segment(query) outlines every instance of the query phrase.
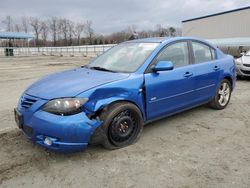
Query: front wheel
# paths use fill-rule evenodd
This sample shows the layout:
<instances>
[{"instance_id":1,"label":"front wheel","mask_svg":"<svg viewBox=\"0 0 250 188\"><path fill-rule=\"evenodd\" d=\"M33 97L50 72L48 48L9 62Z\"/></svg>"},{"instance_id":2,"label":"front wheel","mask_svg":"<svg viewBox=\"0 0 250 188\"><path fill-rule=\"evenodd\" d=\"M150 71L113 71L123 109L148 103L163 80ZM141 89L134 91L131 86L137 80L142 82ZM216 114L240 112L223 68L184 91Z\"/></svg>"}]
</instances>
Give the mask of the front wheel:
<instances>
[{"instance_id":1,"label":"front wheel","mask_svg":"<svg viewBox=\"0 0 250 188\"><path fill-rule=\"evenodd\" d=\"M102 128L104 131L106 135L104 140L102 144L105 148L110 149L116 149L124 147L129 145L133 143L138 139L141 132L142 132L143 126L143 119L141 113L141 111L133 104L125 102L120 102L122 103L116 103L109 106L101 113L100 118L103 122Z\"/></svg>"},{"instance_id":2,"label":"front wheel","mask_svg":"<svg viewBox=\"0 0 250 188\"><path fill-rule=\"evenodd\" d=\"M230 82L226 79L225 79L221 81L220 87L219 87L215 97L209 102L209 106L215 109L219 109L219 110L223 109L227 106L229 102L231 97L232 87Z\"/></svg>"}]
</instances>

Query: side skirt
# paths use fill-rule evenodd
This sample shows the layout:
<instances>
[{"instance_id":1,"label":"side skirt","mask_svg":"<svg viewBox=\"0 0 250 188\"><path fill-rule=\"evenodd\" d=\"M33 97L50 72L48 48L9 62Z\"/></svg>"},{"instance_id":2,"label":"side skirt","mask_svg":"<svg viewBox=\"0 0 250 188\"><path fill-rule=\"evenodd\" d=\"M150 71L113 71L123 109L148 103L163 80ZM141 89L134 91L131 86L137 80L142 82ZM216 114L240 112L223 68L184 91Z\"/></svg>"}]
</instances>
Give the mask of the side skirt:
<instances>
[{"instance_id":1,"label":"side skirt","mask_svg":"<svg viewBox=\"0 0 250 188\"><path fill-rule=\"evenodd\" d=\"M165 115L157 118L155 118L151 120L147 120L145 123L145 125L151 123L155 121L160 120L173 115L186 111L206 104L211 100L209 100L198 104L191 107L188 107L172 113L168 114Z\"/></svg>"}]
</instances>

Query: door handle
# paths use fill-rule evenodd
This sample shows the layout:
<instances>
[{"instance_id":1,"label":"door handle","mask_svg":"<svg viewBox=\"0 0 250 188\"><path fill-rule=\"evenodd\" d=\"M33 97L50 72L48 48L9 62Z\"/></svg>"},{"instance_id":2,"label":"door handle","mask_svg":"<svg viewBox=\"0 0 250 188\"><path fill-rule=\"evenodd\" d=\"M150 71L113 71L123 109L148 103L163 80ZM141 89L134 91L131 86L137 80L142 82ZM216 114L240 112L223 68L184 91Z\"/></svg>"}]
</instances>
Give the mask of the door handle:
<instances>
[{"instance_id":1,"label":"door handle","mask_svg":"<svg viewBox=\"0 0 250 188\"><path fill-rule=\"evenodd\" d=\"M216 71L218 71L220 68L218 66L214 66L213 70Z\"/></svg>"},{"instance_id":2,"label":"door handle","mask_svg":"<svg viewBox=\"0 0 250 188\"><path fill-rule=\"evenodd\" d=\"M190 72L186 72L184 75L184 77L188 77L187 78L192 76L194 74Z\"/></svg>"}]
</instances>

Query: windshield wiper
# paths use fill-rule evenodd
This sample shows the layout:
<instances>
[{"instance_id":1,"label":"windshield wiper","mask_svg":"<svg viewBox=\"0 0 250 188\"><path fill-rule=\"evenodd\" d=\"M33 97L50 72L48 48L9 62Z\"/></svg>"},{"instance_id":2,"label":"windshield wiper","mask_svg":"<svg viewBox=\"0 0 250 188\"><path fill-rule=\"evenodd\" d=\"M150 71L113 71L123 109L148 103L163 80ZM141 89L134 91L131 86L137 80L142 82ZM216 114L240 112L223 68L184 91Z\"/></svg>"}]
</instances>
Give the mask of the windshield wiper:
<instances>
[{"instance_id":1,"label":"windshield wiper","mask_svg":"<svg viewBox=\"0 0 250 188\"><path fill-rule=\"evenodd\" d=\"M102 67L96 66L92 66L94 67L87 67L91 69L104 71L111 72L116 72Z\"/></svg>"}]
</instances>

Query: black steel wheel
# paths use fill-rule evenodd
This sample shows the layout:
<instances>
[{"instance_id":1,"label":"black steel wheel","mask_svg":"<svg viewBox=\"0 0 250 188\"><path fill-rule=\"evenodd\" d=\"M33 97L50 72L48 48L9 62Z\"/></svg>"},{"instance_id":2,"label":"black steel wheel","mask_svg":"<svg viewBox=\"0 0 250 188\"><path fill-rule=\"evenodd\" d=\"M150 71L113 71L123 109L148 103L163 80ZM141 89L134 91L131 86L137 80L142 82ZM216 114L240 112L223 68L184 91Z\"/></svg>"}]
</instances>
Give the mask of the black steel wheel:
<instances>
[{"instance_id":1,"label":"black steel wheel","mask_svg":"<svg viewBox=\"0 0 250 188\"><path fill-rule=\"evenodd\" d=\"M110 126L109 125L108 133L110 141L116 146L123 145L124 142L128 142L131 139L137 135L138 130L140 121L139 118L138 114L134 111L129 109L130 110L125 110L123 111L113 118L113 120Z\"/></svg>"},{"instance_id":2,"label":"black steel wheel","mask_svg":"<svg viewBox=\"0 0 250 188\"><path fill-rule=\"evenodd\" d=\"M100 117L103 121L102 130L103 128L105 134L105 138L102 143L106 149L115 149L127 146L135 142L138 138L143 128L143 119L141 113L141 111L133 104L125 102L120 102L122 103L116 103L111 105L101 113Z\"/></svg>"}]
</instances>

